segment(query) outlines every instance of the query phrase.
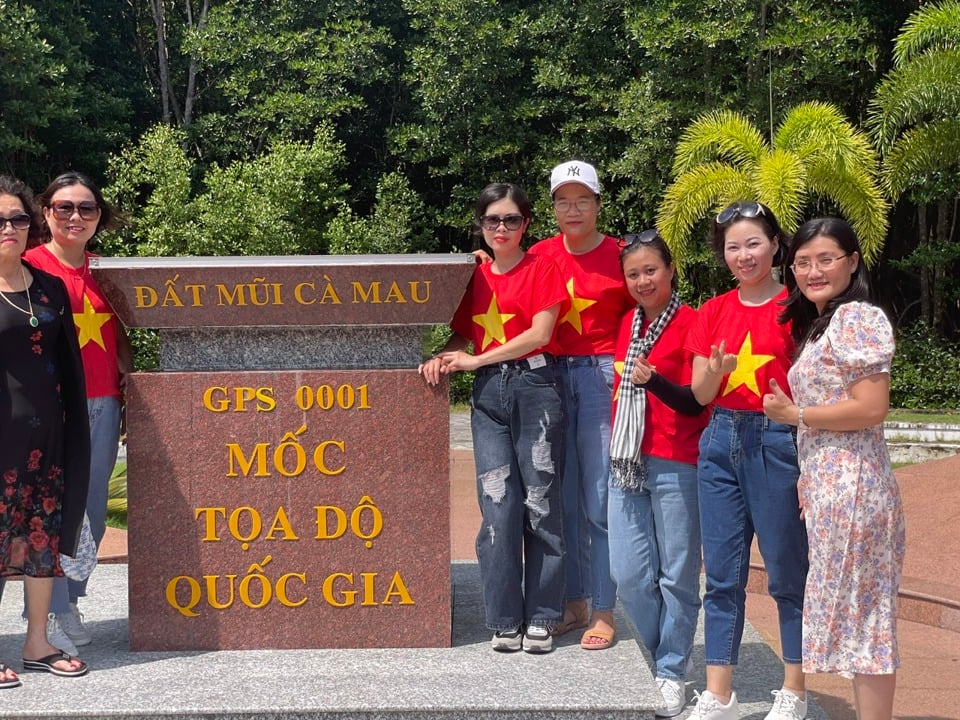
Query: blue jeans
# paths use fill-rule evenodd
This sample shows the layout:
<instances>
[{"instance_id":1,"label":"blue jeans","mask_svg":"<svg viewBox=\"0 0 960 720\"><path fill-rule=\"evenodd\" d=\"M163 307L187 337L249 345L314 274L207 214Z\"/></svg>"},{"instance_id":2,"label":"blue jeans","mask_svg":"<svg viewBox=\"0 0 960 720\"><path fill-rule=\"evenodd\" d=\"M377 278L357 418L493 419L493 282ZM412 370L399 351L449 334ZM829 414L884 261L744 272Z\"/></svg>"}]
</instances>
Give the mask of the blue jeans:
<instances>
[{"instance_id":1,"label":"blue jeans","mask_svg":"<svg viewBox=\"0 0 960 720\"><path fill-rule=\"evenodd\" d=\"M655 661L657 677L683 680L694 641L700 604L701 549L696 466L690 464L646 456L647 478L642 487L633 490L610 486L608 509L611 569L623 608Z\"/></svg>"},{"instance_id":2,"label":"blue jeans","mask_svg":"<svg viewBox=\"0 0 960 720\"><path fill-rule=\"evenodd\" d=\"M564 506L564 538L567 549L566 600L592 599L592 608L599 611L612 609L616 601L616 586L610 574L609 546L607 524L607 496L611 426L613 374L613 357L609 355L593 356L565 356L558 358L567 412L565 431L566 448L561 488Z\"/></svg>"},{"instance_id":3,"label":"blue jeans","mask_svg":"<svg viewBox=\"0 0 960 720\"><path fill-rule=\"evenodd\" d=\"M752 539L756 534L768 577L768 591L777 603L784 663L801 663L803 593L808 566L808 549L805 529L800 514L797 490L798 469L794 428L768 419L763 413L737 411L715 408L708 426L701 437L698 470L700 517L707 584L704 600L705 630L705 660L707 665L737 665L744 620L745 596Z\"/></svg>"},{"instance_id":4,"label":"blue jeans","mask_svg":"<svg viewBox=\"0 0 960 720\"><path fill-rule=\"evenodd\" d=\"M109 481L116 463L119 442L121 405L118 398L106 396L87 399L91 438L91 462L86 511L89 518L93 537L98 547L105 533ZM86 595L87 580L77 581L65 578L54 578L50 612L64 613L69 611L69 603L76 603L78 598Z\"/></svg>"},{"instance_id":5,"label":"blue jeans","mask_svg":"<svg viewBox=\"0 0 960 720\"><path fill-rule=\"evenodd\" d=\"M558 471L562 462L563 410L560 380L552 359L546 366L532 369L521 359L478 369L473 385L471 422L482 525L476 541L487 627L497 630L508 630L524 624L554 628L562 620L564 572L562 514Z\"/></svg>"}]
</instances>

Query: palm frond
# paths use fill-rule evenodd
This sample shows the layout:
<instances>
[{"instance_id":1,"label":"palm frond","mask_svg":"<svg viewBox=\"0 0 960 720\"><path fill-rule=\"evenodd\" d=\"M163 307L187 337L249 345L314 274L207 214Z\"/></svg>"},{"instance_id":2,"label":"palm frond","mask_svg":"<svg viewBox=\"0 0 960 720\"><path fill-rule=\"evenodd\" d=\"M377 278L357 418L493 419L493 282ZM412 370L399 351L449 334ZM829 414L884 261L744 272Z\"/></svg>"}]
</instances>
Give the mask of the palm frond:
<instances>
[{"instance_id":1,"label":"palm frond","mask_svg":"<svg viewBox=\"0 0 960 720\"><path fill-rule=\"evenodd\" d=\"M884 159L882 176L892 200L896 200L910 188L920 186L933 173L947 169L956 169L960 164L960 119L951 119L908 130L900 136Z\"/></svg>"},{"instance_id":2,"label":"palm frond","mask_svg":"<svg viewBox=\"0 0 960 720\"><path fill-rule=\"evenodd\" d=\"M870 266L878 259L884 245L888 224L889 205L876 181L874 174L867 169L822 163L810 168L808 186L811 194L829 199L837 205L842 216L850 222L860 239L865 262Z\"/></svg>"},{"instance_id":3,"label":"palm frond","mask_svg":"<svg viewBox=\"0 0 960 720\"><path fill-rule=\"evenodd\" d=\"M719 162L709 162L690 169L679 176L666 190L664 199L659 208L656 223L657 228L670 249L679 271L689 259L693 245L691 230L697 222L714 213L725 203L752 196L752 187L749 175L741 170Z\"/></svg>"},{"instance_id":4,"label":"palm frond","mask_svg":"<svg viewBox=\"0 0 960 720\"><path fill-rule=\"evenodd\" d=\"M772 209L782 228L790 234L799 226L806 199L807 171L803 162L794 154L778 148L766 156L760 164L753 179L754 197Z\"/></svg>"},{"instance_id":5,"label":"palm frond","mask_svg":"<svg viewBox=\"0 0 960 720\"><path fill-rule=\"evenodd\" d=\"M960 47L917 57L909 63L889 73L879 85L868 109L867 127L881 151L885 154L903 129L921 123L960 115L960 83L956 82L960 74Z\"/></svg>"},{"instance_id":6,"label":"palm frond","mask_svg":"<svg viewBox=\"0 0 960 720\"><path fill-rule=\"evenodd\" d=\"M849 165L876 165L878 160L876 153L868 137L853 126L836 106L821 102L807 102L792 108L777 131L774 143L775 147L788 150L795 154L805 163L813 163L825 158L832 162L839 160Z\"/></svg>"},{"instance_id":7,"label":"palm frond","mask_svg":"<svg viewBox=\"0 0 960 720\"><path fill-rule=\"evenodd\" d=\"M751 122L744 116L728 110L720 110L701 117L695 121L683 132L676 148L673 169L675 179L683 173L699 165L713 161L728 162L733 165L744 167L755 167L769 148L763 136Z\"/></svg>"},{"instance_id":8,"label":"palm frond","mask_svg":"<svg viewBox=\"0 0 960 720\"><path fill-rule=\"evenodd\" d=\"M937 4L928 5L917 10L907 19L894 43L894 61L897 66L906 63L919 54L931 49L939 49L960 46L960 3L956 0L948 0Z\"/></svg>"}]
</instances>

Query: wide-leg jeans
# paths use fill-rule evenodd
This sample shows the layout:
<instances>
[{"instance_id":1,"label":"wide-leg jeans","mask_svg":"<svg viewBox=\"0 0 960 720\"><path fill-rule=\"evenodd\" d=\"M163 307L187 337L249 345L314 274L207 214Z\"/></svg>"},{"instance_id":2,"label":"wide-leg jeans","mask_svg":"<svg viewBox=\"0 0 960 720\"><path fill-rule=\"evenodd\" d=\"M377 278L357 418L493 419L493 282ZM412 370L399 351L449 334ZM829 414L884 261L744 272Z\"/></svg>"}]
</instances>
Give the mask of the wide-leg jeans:
<instances>
[{"instance_id":1,"label":"wide-leg jeans","mask_svg":"<svg viewBox=\"0 0 960 720\"><path fill-rule=\"evenodd\" d=\"M622 606L654 659L657 677L683 680L694 641L700 605L701 548L696 465L646 456L646 479L639 488L626 489L610 485L608 510L611 570Z\"/></svg>"},{"instance_id":2,"label":"wide-leg jeans","mask_svg":"<svg viewBox=\"0 0 960 720\"><path fill-rule=\"evenodd\" d=\"M807 536L800 515L797 481L799 475L794 428L771 420L762 413L715 408L708 426L701 437L698 470L700 516L707 590L704 599L705 633L705 662L709 665L736 665L742 636L751 544L755 533L768 577L768 592L777 602L783 659L787 663L801 663L803 594L808 566Z\"/></svg>"},{"instance_id":3,"label":"wide-leg jeans","mask_svg":"<svg viewBox=\"0 0 960 720\"><path fill-rule=\"evenodd\" d=\"M508 630L524 624L552 628L560 623L563 613L564 585L563 532L559 474L562 465L563 431L563 408L561 383L552 359L547 365L531 369L526 361L516 361L480 368L473 384L471 422L477 478L477 489L482 522L476 541L487 627L497 630Z\"/></svg>"},{"instance_id":4,"label":"wide-leg jeans","mask_svg":"<svg viewBox=\"0 0 960 720\"><path fill-rule=\"evenodd\" d=\"M564 391L567 419L565 427L565 459L561 486L564 506L564 538L567 551L566 600L591 598L593 610L612 610L616 601L616 586L610 574L607 514L613 375L613 357L609 355L592 356L561 356L558 360Z\"/></svg>"}]
</instances>

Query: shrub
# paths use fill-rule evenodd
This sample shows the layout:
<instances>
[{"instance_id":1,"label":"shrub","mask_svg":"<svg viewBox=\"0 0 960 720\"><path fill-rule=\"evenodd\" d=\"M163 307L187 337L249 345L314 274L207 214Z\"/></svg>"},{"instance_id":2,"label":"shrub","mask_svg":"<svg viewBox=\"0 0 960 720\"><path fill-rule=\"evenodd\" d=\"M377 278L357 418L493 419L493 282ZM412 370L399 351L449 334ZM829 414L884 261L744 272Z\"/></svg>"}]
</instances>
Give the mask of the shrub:
<instances>
[{"instance_id":1,"label":"shrub","mask_svg":"<svg viewBox=\"0 0 960 720\"><path fill-rule=\"evenodd\" d=\"M960 345L943 339L924 323L918 322L899 330L896 349L891 374L891 406L905 408L947 409L960 407Z\"/></svg>"}]
</instances>

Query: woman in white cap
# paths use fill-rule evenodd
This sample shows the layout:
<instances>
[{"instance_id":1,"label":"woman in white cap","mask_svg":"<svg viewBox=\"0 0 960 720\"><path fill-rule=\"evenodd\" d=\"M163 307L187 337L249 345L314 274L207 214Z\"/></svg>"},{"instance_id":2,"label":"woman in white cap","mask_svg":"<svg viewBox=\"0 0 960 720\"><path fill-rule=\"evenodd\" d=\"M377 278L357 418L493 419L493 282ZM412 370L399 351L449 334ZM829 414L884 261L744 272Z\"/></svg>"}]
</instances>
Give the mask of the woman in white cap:
<instances>
[{"instance_id":1,"label":"woman in white cap","mask_svg":"<svg viewBox=\"0 0 960 720\"><path fill-rule=\"evenodd\" d=\"M635 305L627 291L620 266L618 240L597 230L597 220L601 205L600 188L596 169L585 161L571 160L552 169L550 189L560 234L535 244L530 252L551 257L560 268L569 297L558 320L557 341L562 354L558 359L568 410L565 426L565 459L562 483L566 561L565 613L557 634L586 627L580 645L586 649L605 649L613 643L615 632L613 613L617 589L610 575L607 523L607 495L612 391L614 376L613 360L619 319Z\"/></svg>"}]
</instances>

